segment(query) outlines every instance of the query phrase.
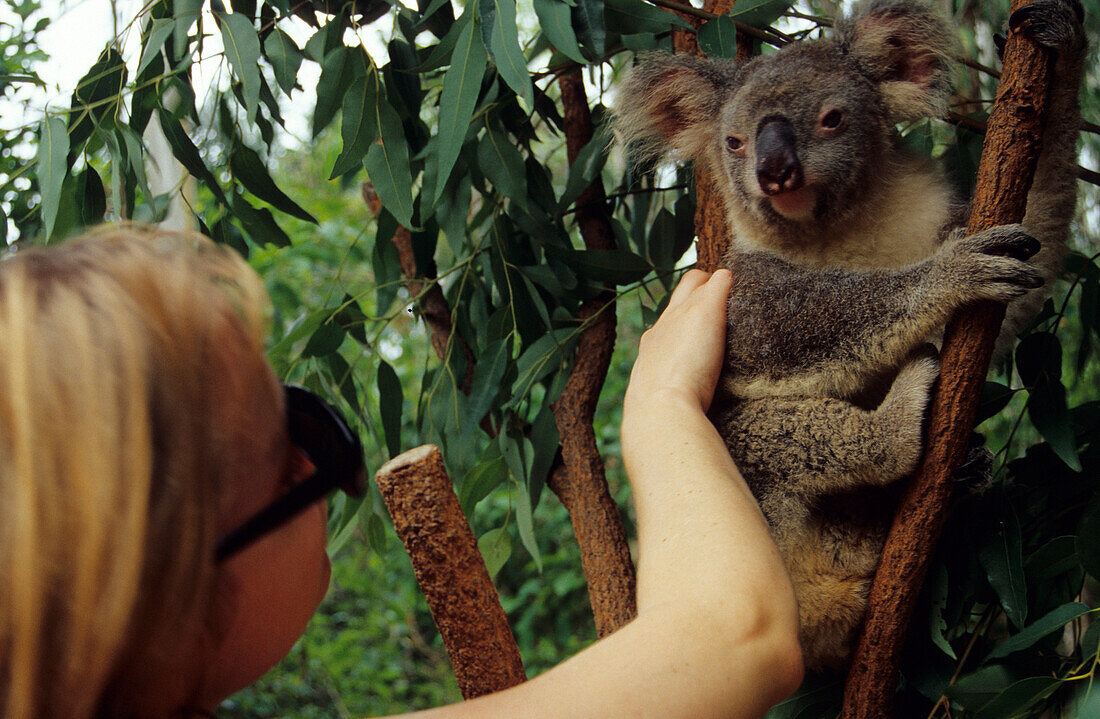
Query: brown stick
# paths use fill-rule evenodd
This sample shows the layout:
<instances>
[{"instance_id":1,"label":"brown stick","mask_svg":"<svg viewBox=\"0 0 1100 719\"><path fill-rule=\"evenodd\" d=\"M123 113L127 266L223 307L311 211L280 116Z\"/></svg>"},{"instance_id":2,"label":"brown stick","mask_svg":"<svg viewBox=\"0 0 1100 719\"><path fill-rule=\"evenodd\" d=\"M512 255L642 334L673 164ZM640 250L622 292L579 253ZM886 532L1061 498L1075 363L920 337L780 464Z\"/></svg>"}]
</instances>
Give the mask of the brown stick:
<instances>
[{"instance_id":1,"label":"brown stick","mask_svg":"<svg viewBox=\"0 0 1100 719\"><path fill-rule=\"evenodd\" d=\"M892 715L901 645L946 513L952 474L965 454L997 333L1004 314L1004 305L986 302L961 309L947 327L941 359L943 370L932 404L928 448L913 482L906 488L888 537L870 597L866 620L845 688L844 719L881 719ZM969 228L972 233L1000 224L1019 222L1023 218L1027 194L1039 155L1052 58L1020 34L1011 33L1005 49L1003 73L985 141ZM1027 3L1014 0L1012 11Z\"/></svg>"},{"instance_id":2,"label":"brown stick","mask_svg":"<svg viewBox=\"0 0 1100 719\"><path fill-rule=\"evenodd\" d=\"M398 251L400 264L407 279L406 285L413 298L419 297L418 308L420 315L429 328L430 341L438 357L444 361L452 336L453 328L450 308L439 284L435 282L424 292L424 278L419 274L412 245L412 233L404 226L399 226L392 239ZM458 341L466 360L465 369L460 388L463 393L468 394L471 388L475 364L475 359L467 343L459 336ZM377 215L382 209L381 201L370 183L363 183L361 190L363 198L373 215Z\"/></svg>"},{"instance_id":3,"label":"brown stick","mask_svg":"<svg viewBox=\"0 0 1100 719\"><path fill-rule=\"evenodd\" d=\"M393 520L395 528L411 559L416 577L441 634L463 697L467 699L505 689L525 681L526 677L517 645L473 534L462 510L438 448L432 445L424 445L399 455L378 469L375 480Z\"/></svg>"},{"instance_id":4,"label":"brown stick","mask_svg":"<svg viewBox=\"0 0 1100 719\"><path fill-rule=\"evenodd\" d=\"M584 303L578 315L587 325L580 335L575 364L562 395L552 407L562 444L563 469L552 474L549 485L568 510L580 550L598 635L603 638L636 616L635 575L625 531L616 505L611 497L592 425L596 402L606 377L615 339L615 307L609 292ZM580 68L575 68L558 76L562 98L568 160L571 166L582 148L593 138L593 127ZM587 249L613 249L614 235L602 182L598 177L577 199L577 220Z\"/></svg>"}]
</instances>

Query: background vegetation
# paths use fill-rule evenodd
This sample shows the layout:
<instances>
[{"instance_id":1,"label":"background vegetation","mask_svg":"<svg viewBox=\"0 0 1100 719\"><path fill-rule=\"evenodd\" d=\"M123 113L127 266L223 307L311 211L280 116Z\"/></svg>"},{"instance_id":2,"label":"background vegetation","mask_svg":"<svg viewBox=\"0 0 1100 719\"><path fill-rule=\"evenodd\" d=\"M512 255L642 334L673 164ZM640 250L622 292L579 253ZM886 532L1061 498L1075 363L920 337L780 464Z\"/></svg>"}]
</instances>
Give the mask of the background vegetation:
<instances>
[{"instance_id":1,"label":"background vegetation","mask_svg":"<svg viewBox=\"0 0 1100 719\"><path fill-rule=\"evenodd\" d=\"M50 98L51 112L36 126L4 127L0 140L0 207L10 252L27 243L57 241L92 223L127 218L157 221L168 215L170 192L150 189L151 146L142 141L152 118L163 127L171 152L191 177L187 221L243 252L265 279L275 305L270 357L281 375L322 392L358 421L371 471L399 451L428 441L440 444L532 675L574 653L596 637L567 513L544 486L559 445L549 408L572 368L580 304L610 284L618 296L618 341L594 427L613 491L631 532L628 490L618 465L618 407L639 333L652 320L689 253L694 199L686 170L637 173L618 155L605 162L607 91L638 51L667 46L670 27L688 27L682 19L645 0L422 1L415 7L375 0L236 0L150 0L87 72L71 98ZM979 495L962 494L940 546L904 656L900 707L916 716L988 717L1100 715L1093 687L1100 631L1091 618L1100 561L1100 472L1098 194L1088 186L1065 281L1014 356L990 377L982 429L997 454L996 485ZM258 684L225 703L223 716L341 717L398 712L459 699L444 652L376 491L361 505L336 498L331 510L334 587L305 636L284 662ZM38 83L36 33L49 23L34 0L10 4L18 20L0 28L0 92L7 96ZM408 288L393 239L399 225L407 228L423 293L438 283L451 309L455 332L478 362L472 374L458 338L438 360ZM914 150L941 158L964 189L971 183L981 137L948 124L924 122L901 128ZM571 168L565 163L561 99L553 72L582 65L597 136ZM774 23L795 37L814 36L838 8L827 1L790 3L740 0L733 16L762 28ZM950 5L965 53L994 67L992 35L1005 21L1007 3L959 3ZM592 180L607 187L618 249L583 250L573 204ZM774 711L774 718L832 716L838 706L839 680L810 676L802 692ZM733 55L727 20L713 19L698 31L707 53ZM992 97L992 78L960 71L961 101ZM1085 117L1100 118L1094 53L1085 92ZM360 182L370 180L384 208L375 216L360 197ZM281 129L298 115L308 116L308 138L297 138ZM1084 164L1097 167L1097 135L1085 133ZM1100 5L1084 2L1094 38ZM957 108L980 116L989 106L978 100ZM487 415L493 436L478 426Z\"/></svg>"}]
</instances>

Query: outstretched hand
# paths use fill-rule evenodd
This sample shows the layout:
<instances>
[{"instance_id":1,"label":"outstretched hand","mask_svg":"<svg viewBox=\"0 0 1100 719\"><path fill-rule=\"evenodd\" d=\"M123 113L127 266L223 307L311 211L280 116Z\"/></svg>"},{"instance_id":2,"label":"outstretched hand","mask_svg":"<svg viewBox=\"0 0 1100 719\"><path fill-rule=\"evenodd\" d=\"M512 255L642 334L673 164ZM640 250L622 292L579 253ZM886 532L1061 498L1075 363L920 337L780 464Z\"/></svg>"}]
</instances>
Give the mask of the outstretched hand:
<instances>
[{"instance_id":1,"label":"outstretched hand","mask_svg":"<svg viewBox=\"0 0 1100 719\"><path fill-rule=\"evenodd\" d=\"M704 412L709 408L722 366L726 332L726 306L733 278L728 270L719 270L710 275L700 270L692 270L685 274L671 296L667 307L654 325L643 334L624 400L624 424L633 411L642 411L641 406L655 400L682 399Z\"/></svg>"}]
</instances>

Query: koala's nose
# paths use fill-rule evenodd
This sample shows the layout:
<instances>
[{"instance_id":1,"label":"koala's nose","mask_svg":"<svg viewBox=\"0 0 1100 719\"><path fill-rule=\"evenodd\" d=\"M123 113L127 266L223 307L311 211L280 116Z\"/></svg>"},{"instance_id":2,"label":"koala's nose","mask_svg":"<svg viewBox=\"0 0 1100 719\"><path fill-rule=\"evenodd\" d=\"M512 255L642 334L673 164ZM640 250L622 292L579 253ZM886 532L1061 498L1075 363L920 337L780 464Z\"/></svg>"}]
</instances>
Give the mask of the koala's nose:
<instances>
[{"instance_id":1,"label":"koala's nose","mask_svg":"<svg viewBox=\"0 0 1100 719\"><path fill-rule=\"evenodd\" d=\"M759 187L768 195L774 195L798 189L804 185L803 173L796 150L796 139L793 127L789 121L784 119L775 119L767 122L760 127L756 139L756 170Z\"/></svg>"}]
</instances>

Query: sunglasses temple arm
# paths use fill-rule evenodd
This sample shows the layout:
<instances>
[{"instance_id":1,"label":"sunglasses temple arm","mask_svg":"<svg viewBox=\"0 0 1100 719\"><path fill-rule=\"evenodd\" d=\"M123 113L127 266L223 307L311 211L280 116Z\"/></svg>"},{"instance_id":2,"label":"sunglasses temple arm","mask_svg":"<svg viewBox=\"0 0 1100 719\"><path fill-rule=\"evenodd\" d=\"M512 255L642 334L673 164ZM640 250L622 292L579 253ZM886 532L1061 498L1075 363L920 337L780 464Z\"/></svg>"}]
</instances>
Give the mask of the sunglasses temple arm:
<instances>
[{"instance_id":1,"label":"sunglasses temple arm","mask_svg":"<svg viewBox=\"0 0 1100 719\"><path fill-rule=\"evenodd\" d=\"M272 531L278 528L322 498L332 490L331 482L321 472L310 479L298 485L220 540L216 548L216 561L223 561Z\"/></svg>"}]
</instances>

